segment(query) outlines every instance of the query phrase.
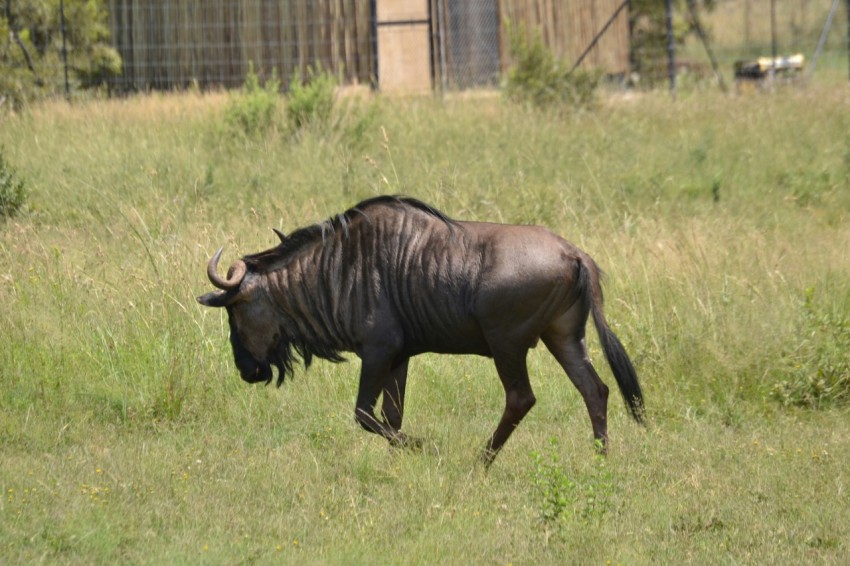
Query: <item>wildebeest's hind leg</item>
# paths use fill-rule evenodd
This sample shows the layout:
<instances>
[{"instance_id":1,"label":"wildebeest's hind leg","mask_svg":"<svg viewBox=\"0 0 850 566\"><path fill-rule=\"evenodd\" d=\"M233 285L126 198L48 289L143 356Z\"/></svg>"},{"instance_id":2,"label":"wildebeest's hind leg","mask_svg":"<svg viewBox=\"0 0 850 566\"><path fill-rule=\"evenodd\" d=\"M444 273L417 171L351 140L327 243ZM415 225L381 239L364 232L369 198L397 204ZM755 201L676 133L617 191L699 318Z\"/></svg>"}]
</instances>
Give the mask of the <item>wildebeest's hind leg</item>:
<instances>
[{"instance_id":1,"label":"wildebeest's hind leg","mask_svg":"<svg viewBox=\"0 0 850 566\"><path fill-rule=\"evenodd\" d=\"M493 346L494 361L506 395L505 409L498 425L486 447L483 457L485 464L489 466L514 430L536 402L528 376L526 361L527 349L516 351L515 347L509 350L501 350Z\"/></svg>"},{"instance_id":2,"label":"wildebeest's hind leg","mask_svg":"<svg viewBox=\"0 0 850 566\"><path fill-rule=\"evenodd\" d=\"M588 411L593 429L594 437L599 444L600 451L604 454L606 450L607 438L607 410L608 388L599 377L589 359L583 334L577 336L573 334L562 334L555 328L544 333L541 338L548 349L552 353L579 391L582 396Z\"/></svg>"}]
</instances>

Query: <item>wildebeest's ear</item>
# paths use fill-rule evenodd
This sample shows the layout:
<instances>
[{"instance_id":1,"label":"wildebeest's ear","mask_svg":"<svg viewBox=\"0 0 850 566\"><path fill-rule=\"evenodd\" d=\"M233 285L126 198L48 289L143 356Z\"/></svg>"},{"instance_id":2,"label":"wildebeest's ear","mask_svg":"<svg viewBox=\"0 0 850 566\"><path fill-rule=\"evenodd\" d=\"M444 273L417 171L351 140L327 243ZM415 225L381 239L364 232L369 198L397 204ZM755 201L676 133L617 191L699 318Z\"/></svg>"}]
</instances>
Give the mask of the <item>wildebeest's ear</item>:
<instances>
[{"instance_id":1,"label":"wildebeest's ear","mask_svg":"<svg viewBox=\"0 0 850 566\"><path fill-rule=\"evenodd\" d=\"M228 305L232 299L232 295L223 291L214 291L197 297L197 301L201 304L210 307L223 307Z\"/></svg>"},{"instance_id":2,"label":"wildebeest's ear","mask_svg":"<svg viewBox=\"0 0 850 566\"><path fill-rule=\"evenodd\" d=\"M272 228L276 235L278 236L282 243L286 241L286 237L285 233L275 228Z\"/></svg>"}]
</instances>

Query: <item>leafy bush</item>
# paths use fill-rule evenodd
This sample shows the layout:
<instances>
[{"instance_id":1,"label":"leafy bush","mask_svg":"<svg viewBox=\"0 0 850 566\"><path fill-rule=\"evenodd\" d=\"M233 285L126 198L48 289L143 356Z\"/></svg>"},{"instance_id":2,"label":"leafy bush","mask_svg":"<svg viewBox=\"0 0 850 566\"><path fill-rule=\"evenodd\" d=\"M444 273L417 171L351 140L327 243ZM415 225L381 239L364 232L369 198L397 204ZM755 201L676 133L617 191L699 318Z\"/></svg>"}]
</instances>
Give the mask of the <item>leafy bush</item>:
<instances>
[{"instance_id":1,"label":"leafy bush","mask_svg":"<svg viewBox=\"0 0 850 566\"><path fill-rule=\"evenodd\" d=\"M89 51L89 56L79 63L74 69L83 88L93 88L98 86L107 84L112 77L116 77L120 75L122 71L122 59L118 53L114 48L102 45L93 45Z\"/></svg>"},{"instance_id":2,"label":"leafy bush","mask_svg":"<svg viewBox=\"0 0 850 566\"><path fill-rule=\"evenodd\" d=\"M12 108L19 108L29 102L58 94L64 90L64 63L62 57L62 25L58 3L54 0L19 0L5 3L5 9L0 9L0 100L6 100ZM110 45L106 1L87 0L76 2L65 2L64 10L66 31L65 42L71 87L87 89L100 87L121 73L122 65L120 54Z\"/></svg>"},{"instance_id":3,"label":"leafy bush","mask_svg":"<svg viewBox=\"0 0 850 566\"><path fill-rule=\"evenodd\" d=\"M802 339L794 351L786 353L781 371L783 378L774 385L771 395L785 406L797 406L816 409L850 402L850 317L849 313L834 310L820 312L814 305L814 287L805 291L803 324L799 333Z\"/></svg>"},{"instance_id":4,"label":"leafy bush","mask_svg":"<svg viewBox=\"0 0 850 566\"><path fill-rule=\"evenodd\" d=\"M263 85L250 62L249 69L241 91L230 99L225 109L224 119L227 126L236 131L249 137L258 137L264 134L274 126L279 102L279 93L280 83L275 70L272 75Z\"/></svg>"},{"instance_id":5,"label":"leafy bush","mask_svg":"<svg viewBox=\"0 0 850 566\"><path fill-rule=\"evenodd\" d=\"M2 149L0 149L0 219L3 219L15 216L24 206L26 198L26 193L24 181L18 177L14 170L4 157Z\"/></svg>"},{"instance_id":6,"label":"leafy bush","mask_svg":"<svg viewBox=\"0 0 850 566\"><path fill-rule=\"evenodd\" d=\"M568 477L556 455L552 455L547 458L539 452L533 451L532 456L534 467L532 473L532 484L539 500L539 517L545 523L552 523L560 520L570 512L576 503L577 497L576 491L578 486ZM550 442L554 446L555 442L553 438Z\"/></svg>"},{"instance_id":7,"label":"leafy bush","mask_svg":"<svg viewBox=\"0 0 850 566\"><path fill-rule=\"evenodd\" d=\"M289 93L287 99L287 114L290 123L294 130L299 130L310 125L328 126L334 106L337 81L330 73L324 72L319 65L316 69L308 66L306 79L302 79L299 73L294 73L290 82Z\"/></svg>"},{"instance_id":8,"label":"leafy bush","mask_svg":"<svg viewBox=\"0 0 850 566\"><path fill-rule=\"evenodd\" d=\"M539 32L535 32L530 39L524 28L514 29L510 24L507 28L510 45L510 54L514 64L509 68L505 92L509 99L523 103L529 103L536 107L541 108L562 106L580 108L589 107L593 105L601 77L601 71L587 71L576 69L571 74L567 65L561 60L556 58L544 44Z\"/></svg>"},{"instance_id":9,"label":"leafy bush","mask_svg":"<svg viewBox=\"0 0 850 566\"><path fill-rule=\"evenodd\" d=\"M535 492L539 500L539 517L547 528L560 528L568 519L578 519L586 523L601 519L611 508L614 489L613 477L605 465L605 457L599 456L597 461L598 467L590 477L573 481L568 475L567 471L554 450L557 445L557 439L553 438L549 442L553 450L551 455L546 456L536 451L532 452L533 466L531 481Z\"/></svg>"}]
</instances>

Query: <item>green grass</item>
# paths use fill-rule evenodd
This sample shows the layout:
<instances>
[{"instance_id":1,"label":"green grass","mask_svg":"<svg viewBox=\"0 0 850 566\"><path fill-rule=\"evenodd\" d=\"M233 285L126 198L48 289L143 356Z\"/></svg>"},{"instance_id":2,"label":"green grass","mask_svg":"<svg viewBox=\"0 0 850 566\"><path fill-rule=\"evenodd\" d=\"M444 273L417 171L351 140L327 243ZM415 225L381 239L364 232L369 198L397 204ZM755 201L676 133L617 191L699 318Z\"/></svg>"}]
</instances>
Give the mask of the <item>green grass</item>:
<instances>
[{"instance_id":1,"label":"green grass","mask_svg":"<svg viewBox=\"0 0 850 566\"><path fill-rule=\"evenodd\" d=\"M683 91L674 105L664 93L609 98L596 111L554 116L521 110L497 98L353 102L335 126L289 134L281 127L258 139L227 136L224 96L154 96L69 107L59 103L0 118L0 147L28 188L28 211L0 226L0 563L400 563L842 563L850 549L850 498L845 467L850 458L850 416L845 397L822 397L815 410L781 402L775 386L812 387L806 377L847 366L843 326L850 317L850 96L845 88L814 87L734 97ZM577 393L545 350L537 349L528 358L538 402L486 474L476 460L502 409L503 393L491 363L479 358L423 356L412 362L405 430L428 439L424 453L389 451L384 440L362 432L352 419L359 364L318 363L279 389L242 384L232 361L224 312L199 307L193 297L209 290L205 264L217 246L226 245L224 262L275 244L272 226L286 231L326 218L370 195L402 192L431 202L456 218L544 224L588 250L606 270L607 316L635 361L646 395L650 425L644 430L630 422L618 395L610 405L611 456L596 459L588 419ZM608 385L614 384L592 335L591 354Z\"/></svg>"}]
</instances>

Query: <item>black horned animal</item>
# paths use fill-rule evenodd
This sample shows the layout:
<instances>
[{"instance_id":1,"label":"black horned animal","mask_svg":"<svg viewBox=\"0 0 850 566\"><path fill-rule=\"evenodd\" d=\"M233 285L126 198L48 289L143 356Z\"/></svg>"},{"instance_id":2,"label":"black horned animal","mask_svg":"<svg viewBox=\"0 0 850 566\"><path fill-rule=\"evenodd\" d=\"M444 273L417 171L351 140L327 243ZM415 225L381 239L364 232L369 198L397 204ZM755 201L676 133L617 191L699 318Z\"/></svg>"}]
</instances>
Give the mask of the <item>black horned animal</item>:
<instances>
[{"instance_id":1,"label":"black horned animal","mask_svg":"<svg viewBox=\"0 0 850 566\"><path fill-rule=\"evenodd\" d=\"M362 361L355 416L360 426L398 446L417 446L419 442L401 432L409 358L421 353L476 354L493 358L506 395L503 416L485 447L484 459L488 466L535 402L526 364L527 353L541 339L583 396L595 438L604 452L607 439L607 389L588 359L584 332L589 314L593 319L603 350L633 418L642 423L645 408L636 373L620 341L610 329L603 313L599 268L587 254L543 227L455 221L421 201L409 198L384 196L366 200L340 215L287 236L276 231L282 242L274 248L236 260L225 279L216 272L222 248L208 261L208 278L218 290L197 298L202 305L227 309L236 366L246 382L271 382L275 365L279 386L300 356L307 368L314 357L342 362L341 352L354 352ZM382 395L380 416L374 410Z\"/></svg>"}]
</instances>

